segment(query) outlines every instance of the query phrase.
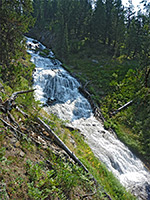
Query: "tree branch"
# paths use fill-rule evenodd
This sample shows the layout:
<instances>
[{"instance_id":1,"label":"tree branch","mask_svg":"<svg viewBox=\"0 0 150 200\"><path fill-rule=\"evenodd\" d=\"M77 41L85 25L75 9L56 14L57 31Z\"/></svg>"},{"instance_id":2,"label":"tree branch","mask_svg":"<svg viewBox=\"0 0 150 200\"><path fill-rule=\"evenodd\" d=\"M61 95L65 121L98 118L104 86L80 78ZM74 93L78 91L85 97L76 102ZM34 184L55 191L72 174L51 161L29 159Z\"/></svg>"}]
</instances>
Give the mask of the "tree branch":
<instances>
[{"instance_id":1,"label":"tree branch","mask_svg":"<svg viewBox=\"0 0 150 200\"><path fill-rule=\"evenodd\" d=\"M19 133L22 137L26 138L26 135L19 131L7 122L1 118L0 119L4 124L5 125L11 128L15 133Z\"/></svg>"}]
</instances>

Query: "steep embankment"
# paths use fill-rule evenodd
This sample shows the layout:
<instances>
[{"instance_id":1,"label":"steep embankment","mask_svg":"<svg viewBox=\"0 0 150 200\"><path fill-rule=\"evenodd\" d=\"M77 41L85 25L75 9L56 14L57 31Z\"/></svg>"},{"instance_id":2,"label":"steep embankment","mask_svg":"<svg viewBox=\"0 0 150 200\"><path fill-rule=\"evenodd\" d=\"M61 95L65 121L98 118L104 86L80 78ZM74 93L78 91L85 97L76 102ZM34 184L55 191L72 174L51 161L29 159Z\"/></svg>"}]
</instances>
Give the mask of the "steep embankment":
<instances>
[{"instance_id":1,"label":"steep embankment","mask_svg":"<svg viewBox=\"0 0 150 200\"><path fill-rule=\"evenodd\" d=\"M34 99L33 92L27 93L21 93L16 96L15 91L28 90L30 89L29 85L31 85L31 73L30 69L34 69L33 65L29 64L29 55L24 55L23 59L19 59L19 64L20 68L15 68L12 74L14 78L12 82L6 83L1 82L2 84L0 92L1 99L0 106L1 109L0 114L0 132L0 164L1 170L0 174L1 186L1 194L0 198L5 199L70 199L111 199L136 199L129 194L128 194L113 176L94 156L91 150L85 142L83 138L77 130L70 130L65 126L65 122L61 121L55 115L48 115L45 113ZM77 165L68 156L59 146L55 144L53 138L49 137L49 133L37 123L37 116L44 120L55 133L59 136L84 164L92 175L96 178L98 184L96 184L92 177L84 171ZM18 63L12 66L18 66Z\"/></svg>"}]
</instances>

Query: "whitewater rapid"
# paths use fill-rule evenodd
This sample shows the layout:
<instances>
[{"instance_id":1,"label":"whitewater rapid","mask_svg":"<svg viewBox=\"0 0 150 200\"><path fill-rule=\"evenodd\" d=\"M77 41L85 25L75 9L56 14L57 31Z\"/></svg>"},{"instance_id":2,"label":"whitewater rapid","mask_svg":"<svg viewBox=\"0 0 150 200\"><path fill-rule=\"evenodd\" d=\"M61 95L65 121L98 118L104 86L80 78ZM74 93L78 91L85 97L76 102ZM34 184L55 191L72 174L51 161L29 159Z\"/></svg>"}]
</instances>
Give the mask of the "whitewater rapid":
<instances>
[{"instance_id":1,"label":"whitewater rapid","mask_svg":"<svg viewBox=\"0 0 150 200\"><path fill-rule=\"evenodd\" d=\"M56 59L52 51L49 51L49 55L45 57L40 56L39 51L37 54L34 49L38 48L45 49L45 46L38 42L33 42L33 39L27 37L27 45L31 49L27 52L31 54L31 61L37 66L33 75L34 83L33 87L36 89L35 98L45 104L50 101L52 105L44 107L47 112L55 114L60 118L68 121L69 126L79 129L86 139L88 144L96 156L107 166L108 170L113 172L114 175L118 178L122 185L126 187L129 190L141 200L150 200L150 175L149 171L145 168L143 164L127 147L106 130L104 128L102 124L95 118L90 104L87 99L80 94L78 89L80 86L79 82L66 71L62 68L61 62Z\"/></svg>"}]
</instances>

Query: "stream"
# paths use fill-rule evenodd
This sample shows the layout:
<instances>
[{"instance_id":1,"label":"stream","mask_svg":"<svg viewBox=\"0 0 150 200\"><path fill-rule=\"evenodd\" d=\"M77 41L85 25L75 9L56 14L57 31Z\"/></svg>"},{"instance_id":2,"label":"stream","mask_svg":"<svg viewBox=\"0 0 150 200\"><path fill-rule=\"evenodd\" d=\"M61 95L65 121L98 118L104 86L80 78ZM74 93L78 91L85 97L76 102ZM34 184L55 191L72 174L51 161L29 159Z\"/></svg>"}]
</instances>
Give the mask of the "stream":
<instances>
[{"instance_id":1,"label":"stream","mask_svg":"<svg viewBox=\"0 0 150 200\"><path fill-rule=\"evenodd\" d=\"M90 104L87 99L80 94L78 88L80 87L80 83L65 70L62 66L61 62L56 59L52 51L45 57L40 56L40 53L35 51L36 48L45 49L46 47L39 42L35 42L32 38L27 38L27 46L31 48L27 51L31 56L31 60L36 66L35 73L34 71L33 78L34 82L33 87L36 89L35 94L35 98L45 105L48 101L52 104L49 106L45 106L44 109L49 113L57 114L56 115L63 120L67 120L69 126L80 130L85 137L88 144L94 153L96 157L105 164L108 170L112 172L126 189L131 191L138 199L143 200L150 200L150 172L145 168L143 163L121 142L112 134L105 130L102 124L95 118Z\"/></svg>"}]
</instances>

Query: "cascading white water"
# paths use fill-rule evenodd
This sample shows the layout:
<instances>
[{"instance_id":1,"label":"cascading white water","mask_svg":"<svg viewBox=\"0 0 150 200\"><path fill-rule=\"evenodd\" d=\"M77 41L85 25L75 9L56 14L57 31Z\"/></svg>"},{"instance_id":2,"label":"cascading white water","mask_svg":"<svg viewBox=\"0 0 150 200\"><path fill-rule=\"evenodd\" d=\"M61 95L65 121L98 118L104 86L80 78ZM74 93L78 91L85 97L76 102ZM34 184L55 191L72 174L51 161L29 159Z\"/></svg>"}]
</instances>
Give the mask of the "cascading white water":
<instances>
[{"instance_id":1,"label":"cascading white water","mask_svg":"<svg viewBox=\"0 0 150 200\"><path fill-rule=\"evenodd\" d=\"M52 105L44 108L48 112L54 113L59 117L64 120L68 120L69 125L80 130L85 136L89 145L94 153L102 162L106 164L107 168L114 173L115 176L119 179L122 184L140 199L145 200L150 199L150 175L149 171L145 168L143 164L126 146L117 139L110 133L104 129L103 125L94 117L90 103L79 93L78 89L80 85L77 80L61 67L61 63L57 60L53 58L53 59L42 57L37 53L35 53L34 48L37 46L43 49L46 48L40 43L35 44L31 38L27 38L27 44L32 48L27 52L31 54L31 61L36 65L36 69L33 75L34 81L34 88L37 88L35 93L36 99L40 101L45 104L48 100L53 101ZM52 52L50 52L50 57L54 56Z\"/></svg>"}]
</instances>

